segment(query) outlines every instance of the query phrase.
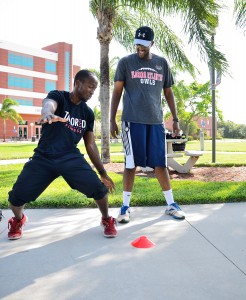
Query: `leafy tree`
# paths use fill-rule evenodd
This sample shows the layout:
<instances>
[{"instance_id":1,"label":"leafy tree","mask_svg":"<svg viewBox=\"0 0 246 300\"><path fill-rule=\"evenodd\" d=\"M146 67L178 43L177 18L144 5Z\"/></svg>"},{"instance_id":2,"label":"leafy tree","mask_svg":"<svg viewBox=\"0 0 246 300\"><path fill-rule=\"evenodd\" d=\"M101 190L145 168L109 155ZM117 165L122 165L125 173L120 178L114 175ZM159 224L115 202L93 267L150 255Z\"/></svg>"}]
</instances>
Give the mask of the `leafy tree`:
<instances>
[{"instance_id":1,"label":"leafy tree","mask_svg":"<svg viewBox=\"0 0 246 300\"><path fill-rule=\"evenodd\" d=\"M218 122L218 130L223 138L233 138L246 139L246 125L244 124L237 124L231 121L220 121L222 122Z\"/></svg>"},{"instance_id":2,"label":"leafy tree","mask_svg":"<svg viewBox=\"0 0 246 300\"><path fill-rule=\"evenodd\" d=\"M192 119L189 125L189 135L188 137L192 136L193 139L197 139L199 138L200 130L200 129L197 122L193 120ZM181 119L181 126L183 127L182 123L183 123Z\"/></svg>"},{"instance_id":3,"label":"leafy tree","mask_svg":"<svg viewBox=\"0 0 246 300\"><path fill-rule=\"evenodd\" d=\"M186 0L170 0L166 1L160 0L90 0L90 9L93 15L98 21L97 37L100 44L100 99L102 118L101 128L102 150L102 159L104 163L110 162L109 135L109 101L110 97L109 46L113 38L128 49L132 51L134 34L136 29L141 25L147 24L153 28L156 34L155 43L156 48L165 54L171 62L179 66L180 70L187 70L194 75L194 68L184 53L182 42L166 24L163 19L167 16L174 15L181 18L184 24L183 28L189 39L189 43L195 43L198 47L202 59L208 61L212 59L217 70L225 71L227 68L227 63L224 55L214 48L211 42L211 36L218 23L218 14L220 7L215 0L198 0L194 1Z\"/></svg>"},{"instance_id":4,"label":"leafy tree","mask_svg":"<svg viewBox=\"0 0 246 300\"><path fill-rule=\"evenodd\" d=\"M183 80L178 82L172 87L173 89L176 100L178 115L181 121L180 125L182 129L187 136L190 134L190 128L191 130L193 120L195 120L201 117L207 117L212 114L212 103L210 86L210 82L203 84L198 83L195 81L188 85L187 86ZM222 119L222 113L216 106L216 110L219 118ZM166 113L166 117L170 117L170 113Z\"/></svg>"},{"instance_id":5,"label":"leafy tree","mask_svg":"<svg viewBox=\"0 0 246 300\"><path fill-rule=\"evenodd\" d=\"M3 101L2 106L0 112L0 118L4 119L3 120L3 128L4 126L3 134L4 132L3 139L4 143L6 140L6 122L7 120L11 120L17 124L20 122L18 121L23 121L22 117L11 107L20 105L14 100L9 98L5 98Z\"/></svg>"}]
</instances>

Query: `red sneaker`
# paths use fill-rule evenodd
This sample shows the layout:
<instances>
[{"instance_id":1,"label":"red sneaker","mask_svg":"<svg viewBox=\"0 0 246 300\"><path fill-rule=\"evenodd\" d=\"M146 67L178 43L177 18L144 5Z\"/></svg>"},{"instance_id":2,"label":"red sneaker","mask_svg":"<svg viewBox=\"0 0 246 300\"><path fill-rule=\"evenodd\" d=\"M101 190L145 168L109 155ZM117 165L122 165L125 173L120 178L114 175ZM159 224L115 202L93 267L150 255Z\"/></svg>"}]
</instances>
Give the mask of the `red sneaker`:
<instances>
[{"instance_id":1,"label":"red sneaker","mask_svg":"<svg viewBox=\"0 0 246 300\"><path fill-rule=\"evenodd\" d=\"M27 222L27 218L26 215L23 214L23 216L21 220L18 220L14 217L13 216L10 220L9 218L8 225L9 230L8 235L8 239L13 240L21 238L23 234L23 230L22 229L23 225Z\"/></svg>"},{"instance_id":2,"label":"red sneaker","mask_svg":"<svg viewBox=\"0 0 246 300\"><path fill-rule=\"evenodd\" d=\"M104 228L104 236L110 238L110 237L112 238L117 236L117 230L115 226L116 224L116 219L112 217L107 217L109 218L102 218L101 223L101 224Z\"/></svg>"}]
</instances>

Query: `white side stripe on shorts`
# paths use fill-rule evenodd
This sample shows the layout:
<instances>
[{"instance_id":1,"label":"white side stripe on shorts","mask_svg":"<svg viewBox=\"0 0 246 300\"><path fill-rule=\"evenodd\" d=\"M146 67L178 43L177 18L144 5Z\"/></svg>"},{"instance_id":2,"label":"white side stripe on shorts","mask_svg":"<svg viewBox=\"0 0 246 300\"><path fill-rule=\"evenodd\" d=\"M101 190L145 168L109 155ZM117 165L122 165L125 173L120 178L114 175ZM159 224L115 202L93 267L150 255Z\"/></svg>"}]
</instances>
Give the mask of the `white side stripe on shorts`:
<instances>
[{"instance_id":1,"label":"white side stripe on shorts","mask_svg":"<svg viewBox=\"0 0 246 300\"><path fill-rule=\"evenodd\" d=\"M123 121L122 124L122 137L123 145L125 156L125 167L129 169L135 168L134 158L133 153L132 145L130 131L130 123L128 122Z\"/></svg>"}]
</instances>

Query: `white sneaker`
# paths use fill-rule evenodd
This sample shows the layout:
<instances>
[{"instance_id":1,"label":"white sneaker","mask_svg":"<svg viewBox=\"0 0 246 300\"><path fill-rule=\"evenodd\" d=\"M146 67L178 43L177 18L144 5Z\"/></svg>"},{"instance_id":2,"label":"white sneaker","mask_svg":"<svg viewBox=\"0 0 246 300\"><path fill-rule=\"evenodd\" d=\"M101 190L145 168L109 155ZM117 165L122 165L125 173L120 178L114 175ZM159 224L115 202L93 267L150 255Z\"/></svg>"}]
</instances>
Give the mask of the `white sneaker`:
<instances>
[{"instance_id":1,"label":"white sneaker","mask_svg":"<svg viewBox=\"0 0 246 300\"><path fill-rule=\"evenodd\" d=\"M121 205L123 206L121 207L120 212L117 218L117 221L120 223L128 223L130 220L130 207L128 206Z\"/></svg>"},{"instance_id":2,"label":"white sneaker","mask_svg":"<svg viewBox=\"0 0 246 300\"><path fill-rule=\"evenodd\" d=\"M185 215L184 213L176 202L173 203L167 207L166 211L165 212L166 214L171 216L175 219L179 219L181 220L185 219Z\"/></svg>"}]
</instances>

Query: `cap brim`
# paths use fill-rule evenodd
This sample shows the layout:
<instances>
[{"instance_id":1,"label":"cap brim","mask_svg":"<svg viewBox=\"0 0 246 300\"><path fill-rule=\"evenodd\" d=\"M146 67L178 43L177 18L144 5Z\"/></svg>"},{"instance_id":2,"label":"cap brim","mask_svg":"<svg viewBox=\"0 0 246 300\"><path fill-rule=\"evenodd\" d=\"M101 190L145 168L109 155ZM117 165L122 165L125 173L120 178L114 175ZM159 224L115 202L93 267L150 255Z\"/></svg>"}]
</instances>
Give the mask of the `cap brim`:
<instances>
[{"instance_id":1,"label":"cap brim","mask_svg":"<svg viewBox=\"0 0 246 300\"><path fill-rule=\"evenodd\" d=\"M152 41L148 41L140 39L134 39L134 45L140 44L141 45L146 46L144 47L149 47L151 45Z\"/></svg>"}]
</instances>

